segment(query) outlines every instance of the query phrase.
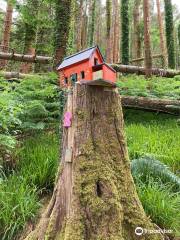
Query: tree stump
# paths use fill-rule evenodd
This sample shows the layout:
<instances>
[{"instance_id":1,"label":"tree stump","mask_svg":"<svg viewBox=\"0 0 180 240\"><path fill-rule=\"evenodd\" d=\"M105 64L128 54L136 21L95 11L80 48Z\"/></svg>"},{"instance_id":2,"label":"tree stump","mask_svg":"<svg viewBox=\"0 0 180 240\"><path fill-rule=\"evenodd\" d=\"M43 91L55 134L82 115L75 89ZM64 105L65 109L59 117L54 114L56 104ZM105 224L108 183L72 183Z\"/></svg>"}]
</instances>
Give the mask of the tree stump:
<instances>
[{"instance_id":1,"label":"tree stump","mask_svg":"<svg viewBox=\"0 0 180 240\"><path fill-rule=\"evenodd\" d=\"M46 211L43 215L34 231L27 236L26 240L83 240L134 240L138 239L157 240L163 239L160 234L146 234L138 237L135 233L136 226L152 230L156 228L150 220L145 214L142 206L138 198L133 180L131 174L126 143L124 136L124 128L123 117L119 94L114 88L109 88L76 84L72 92L68 96L66 107L66 111L72 113L72 126L64 129L62 144L62 152L61 161L52 198Z\"/></svg>"}]
</instances>

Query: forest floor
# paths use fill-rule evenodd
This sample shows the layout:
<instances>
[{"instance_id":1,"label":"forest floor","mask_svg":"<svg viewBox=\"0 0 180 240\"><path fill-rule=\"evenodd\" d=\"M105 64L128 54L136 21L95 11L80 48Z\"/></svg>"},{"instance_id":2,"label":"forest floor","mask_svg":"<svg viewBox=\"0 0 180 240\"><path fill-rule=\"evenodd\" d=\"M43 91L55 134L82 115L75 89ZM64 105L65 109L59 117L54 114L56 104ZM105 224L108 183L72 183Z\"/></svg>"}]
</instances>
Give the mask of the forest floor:
<instances>
[{"instance_id":1,"label":"forest floor","mask_svg":"<svg viewBox=\"0 0 180 240\"><path fill-rule=\"evenodd\" d=\"M16 234L23 229L27 222L33 226L37 219L37 214L41 208L45 197L51 195L59 158L59 154L60 134L58 125L59 117L57 114L60 106L54 103L61 97L54 85L54 81L50 81L46 79L45 83L39 84L44 78L35 77L35 79L30 79L19 85L14 83L17 93L21 92L21 102L23 98L23 115L21 111L21 121L27 123L23 125L23 129L27 126L31 129L29 137L23 137L23 141L20 141L19 147L14 149L12 158L15 159L15 167L10 172L3 168L0 162L0 204L1 208L0 215L0 239L5 240L10 240L15 239ZM164 182L164 180L151 177L146 181L139 181L135 178L136 183L139 196L146 212L156 224L162 228L173 230L173 236L180 234L180 216L179 211L180 197L177 190L174 190L174 184L180 188L180 147L179 149L180 136L179 117L166 114L158 113L146 112L138 110L124 110L125 128L130 160L143 158L149 160L149 158L157 160L157 164L164 163L166 166L163 174L168 176L168 182ZM180 78L170 79L154 78L150 84L142 77L132 75L128 77L122 77L120 82L118 82L121 94L126 95L148 96L176 99L180 99ZM45 117L53 121L53 128L47 130L42 128L42 124ZM3 93L18 101L16 94L9 92ZM7 102L3 105L5 110L10 103L8 98ZM31 104L31 109L26 106L29 100ZM30 113L35 113L38 111L39 115L35 114L29 118ZM6 134L0 132L0 137ZM13 128L10 125L9 129Z\"/></svg>"}]
</instances>

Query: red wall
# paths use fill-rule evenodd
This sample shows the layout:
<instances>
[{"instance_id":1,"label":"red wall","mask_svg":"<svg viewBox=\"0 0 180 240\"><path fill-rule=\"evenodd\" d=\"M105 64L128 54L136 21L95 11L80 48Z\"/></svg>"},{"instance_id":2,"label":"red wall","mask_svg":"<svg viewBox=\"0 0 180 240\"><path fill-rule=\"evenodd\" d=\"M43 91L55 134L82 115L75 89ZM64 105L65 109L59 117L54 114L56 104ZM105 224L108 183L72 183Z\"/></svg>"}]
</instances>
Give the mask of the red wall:
<instances>
[{"instance_id":1,"label":"red wall","mask_svg":"<svg viewBox=\"0 0 180 240\"><path fill-rule=\"evenodd\" d=\"M116 82L116 72L115 72L108 67L109 66L103 65L103 79L106 80L113 82Z\"/></svg>"}]
</instances>

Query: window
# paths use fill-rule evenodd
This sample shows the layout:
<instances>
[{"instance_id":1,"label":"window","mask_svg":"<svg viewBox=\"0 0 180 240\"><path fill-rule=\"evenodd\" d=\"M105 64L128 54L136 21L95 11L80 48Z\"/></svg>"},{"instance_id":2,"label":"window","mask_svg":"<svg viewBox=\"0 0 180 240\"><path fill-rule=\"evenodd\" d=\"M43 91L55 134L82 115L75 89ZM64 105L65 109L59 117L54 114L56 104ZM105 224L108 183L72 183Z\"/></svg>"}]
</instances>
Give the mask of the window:
<instances>
[{"instance_id":1,"label":"window","mask_svg":"<svg viewBox=\"0 0 180 240\"><path fill-rule=\"evenodd\" d=\"M71 75L71 81L72 85L75 85L75 82L77 82L77 73L75 73Z\"/></svg>"},{"instance_id":2,"label":"window","mask_svg":"<svg viewBox=\"0 0 180 240\"><path fill-rule=\"evenodd\" d=\"M68 78L66 76L64 79L64 84L66 84L67 86L68 82Z\"/></svg>"},{"instance_id":3,"label":"window","mask_svg":"<svg viewBox=\"0 0 180 240\"><path fill-rule=\"evenodd\" d=\"M98 59L96 58L94 58L94 64L95 66L98 65Z\"/></svg>"},{"instance_id":4,"label":"window","mask_svg":"<svg viewBox=\"0 0 180 240\"><path fill-rule=\"evenodd\" d=\"M85 77L85 72L83 71L81 71L81 79L84 79Z\"/></svg>"}]
</instances>

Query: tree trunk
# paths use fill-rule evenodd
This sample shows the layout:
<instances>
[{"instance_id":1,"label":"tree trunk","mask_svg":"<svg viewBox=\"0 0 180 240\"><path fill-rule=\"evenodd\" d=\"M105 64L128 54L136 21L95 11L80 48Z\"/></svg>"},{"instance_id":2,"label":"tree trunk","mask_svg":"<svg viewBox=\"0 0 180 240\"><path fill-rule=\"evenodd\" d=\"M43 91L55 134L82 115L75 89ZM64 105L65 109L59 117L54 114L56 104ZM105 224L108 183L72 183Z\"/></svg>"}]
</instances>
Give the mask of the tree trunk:
<instances>
[{"instance_id":1,"label":"tree trunk","mask_svg":"<svg viewBox=\"0 0 180 240\"><path fill-rule=\"evenodd\" d=\"M35 55L35 49L33 45L35 44L36 33L39 19L38 18L39 4L39 0L27 0L27 2L25 6L24 7L25 13L23 17L25 24L24 22L25 28L25 34L24 45L23 54L31 55ZM25 62L27 63L22 63L20 70L21 72L26 74L32 71L32 63L29 63Z\"/></svg>"},{"instance_id":2,"label":"tree trunk","mask_svg":"<svg viewBox=\"0 0 180 240\"><path fill-rule=\"evenodd\" d=\"M154 99L143 97L124 96L122 96L122 106L129 108L141 109L155 111L159 112L163 112L172 114L176 114L179 115L180 113L180 101L176 100L158 99Z\"/></svg>"},{"instance_id":3,"label":"tree trunk","mask_svg":"<svg viewBox=\"0 0 180 240\"><path fill-rule=\"evenodd\" d=\"M92 46L94 43L94 39L95 27L96 11L96 0L91 0L91 19L89 32L90 36L89 42L89 46Z\"/></svg>"},{"instance_id":4,"label":"tree trunk","mask_svg":"<svg viewBox=\"0 0 180 240\"><path fill-rule=\"evenodd\" d=\"M145 58L143 57L139 58L130 60L130 63L140 62L145 60ZM162 54L155 54L157 55L153 55L152 58L152 59L161 58L163 57Z\"/></svg>"},{"instance_id":5,"label":"tree trunk","mask_svg":"<svg viewBox=\"0 0 180 240\"><path fill-rule=\"evenodd\" d=\"M82 48L82 37L83 21L83 15L85 14L84 11L84 6L83 2L85 1L81 0L80 1L79 6L79 10L77 18L78 18L77 21L77 34L76 43L76 47L77 51L80 51Z\"/></svg>"},{"instance_id":6,"label":"tree trunk","mask_svg":"<svg viewBox=\"0 0 180 240\"><path fill-rule=\"evenodd\" d=\"M113 50L113 62L118 62L119 58L119 54L120 48L119 50L120 41L119 36L120 38L120 26L119 9L119 4L118 0L113 0L114 15L113 28L113 32L114 38L112 50Z\"/></svg>"},{"instance_id":7,"label":"tree trunk","mask_svg":"<svg viewBox=\"0 0 180 240\"><path fill-rule=\"evenodd\" d=\"M179 22L177 31L178 39L178 67L180 67L180 24Z\"/></svg>"},{"instance_id":8,"label":"tree trunk","mask_svg":"<svg viewBox=\"0 0 180 240\"><path fill-rule=\"evenodd\" d=\"M121 42L121 51L122 57L121 55L122 61L122 63L128 65L129 63L129 0L121 0L121 29L122 33Z\"/></svg>"},{"instance_id":9,"label":"tree trunk","mask_svg":"<svg viewBox=\"0 0 180 240\"><path fill-rule=\"evenodd\" d=\"M77 14L78 16L77 11L78 11L77 8L77 1L75 0L71 0L71 5L70 10L71 8L70 12L71 10L70 17L71 15L70 19L68 35L67 45L66 48L66 54L69 55L75 54L76 50L75 43L75 37L76 27L75 25Z\"/></svg>"},{"instance_id":10,"label":"tree trunk","mask_svg":"<svg viewBox=\"0 0 180 240\"><path fill-rule=\"evenodd\" d=\"M88 36L87 38L88 26L88 18L87 14L88 8L88 1L86 0L85 5L85 7L83 17L82 27L81 38L81 43L82 49L86 48L87 46L87 44L88 40L87 42Z\"/></svg>"},{"instance_id":11,"label":"tree trunk","mask_svg":"<svg viewBox=\"0 0 180 240\"><path fill-rule=\"evenodd\" d=\"M140 31L140 8L141 0L136 0L134 4L133 17L134 32L133 47L133 58L140 58L141 56L141 46L142 48L141 44Z\"/></svg>"},{"instance_id":12,"label":"tree trunk","mask_svg":"<svg viewBox=\"0 0 180 240\"><path fill-rule=\"evenodd\" d=\"M109 89L95 86L95 87L84 85L76 84L73 94L69 92L67 103L66 111L72 113L72 124L70 128L64 128L62 144L62 153L60 169L58 173L53 195L51 200L47 209L35 230L27 236L26 240L44 239L51 240L55 239L68 240L93 240L102 239L135 240L140 238L134 234L137 226L148 229L154 229L155 227L146 215L138 198L133 180L131 174L123 127L123 119L120 99L116 90ZM146 234L140 239L147 240L161 240L162 238L160 234L150 235Z\"/></svg>"},{"instance_id":13,"label":"tree trunk","mask_svg":"<svg viewBox=\"0 0 180 240\"><path fill-rule=\"evenodd\" d=\"M160 0L156 0L157 9L158 17L159 30L160 34L160 45L163 58L163 67L166 67L167 69L168 66L167 53L165 44L164 33L163 21L162 18L160 4Z\"/></svg>"},{"instance_id":14,"label":"tree trunk","mask_svg":"<svg viewBox=\"0 0 180 240\"><path fill-rule=\"evenodd\" d=\"M146 77L150 77L152 72L152 62L151 47L150 30L150 19L149 4L149 0L143 0L144 18L144 49L145 63L146 73Z\"/></svg>"},{"instance_id":15,"label":"tree trunk","mask_svg":"<svg viewBox=\"0 0 180 240\"><path fill-rule=\"evenodd\" d=\"M71 0L57 0L55 1L56 7L55 11L56 9L55 15L56 13L55 22L55 65L62 61L66 53L66 48L68 39L69 31L69 27L71 15Z\"/></svg>"},{"instance_id":16,"label":"tree trunk","mask_svg":"<svg viewBox=\"0 0 180 240\"><path fill-rule=\"evenodd\" d=\"M106 0L106 61L109 63L113 62L112 61L112 57L111 52L112 54L111 48L112 46L111 41L112 41L110 37L111 37L111 23L112 13L111 15L112 11L112 1L110 0Z\"/></svg>"},{"instance_id":17,"label":"tree trunk","mask_svg":"<svg viewBox=\"0 0 180 240\"><path fill-rule=\"evenodd\" d=\"M32 71L32 63L24 62L23 63L20 68L20 72L25 73L23 74L27 74ZM34 56L35 56L35 48L31 47L31 45L30 43L28 51L26 51L26 55L27 54Z\"/></svg>"},{"instance_id":18,"label":"tree trunk","mask_svg":"<svg viewBox=\"0 0 180 240\"><path fill-rule=\"evenodd\" d=\"M4 20L3 32L1 44L1 48L0 50L3 52L8 52L9 50L10 35L12 23L13 6L11 2L12 1L7 1L7 5L6 12ZM0 69L2 69L6 66L7 62L6 60L1 60L0 63Z\"/></svg>"},{"instance_id":19,"label":"tree trunk","mask_svg":"<svg viewBox=\"0 0 180 240\"><path fill-rule=\"evenodd\" d=\"M166 35L166 40L168 55L168 64L169 68L175 69L175 54L174 37L174 27L173 16L173 12L171 0L164 0L165 11Z\"/></svg>"}]
</instances>

